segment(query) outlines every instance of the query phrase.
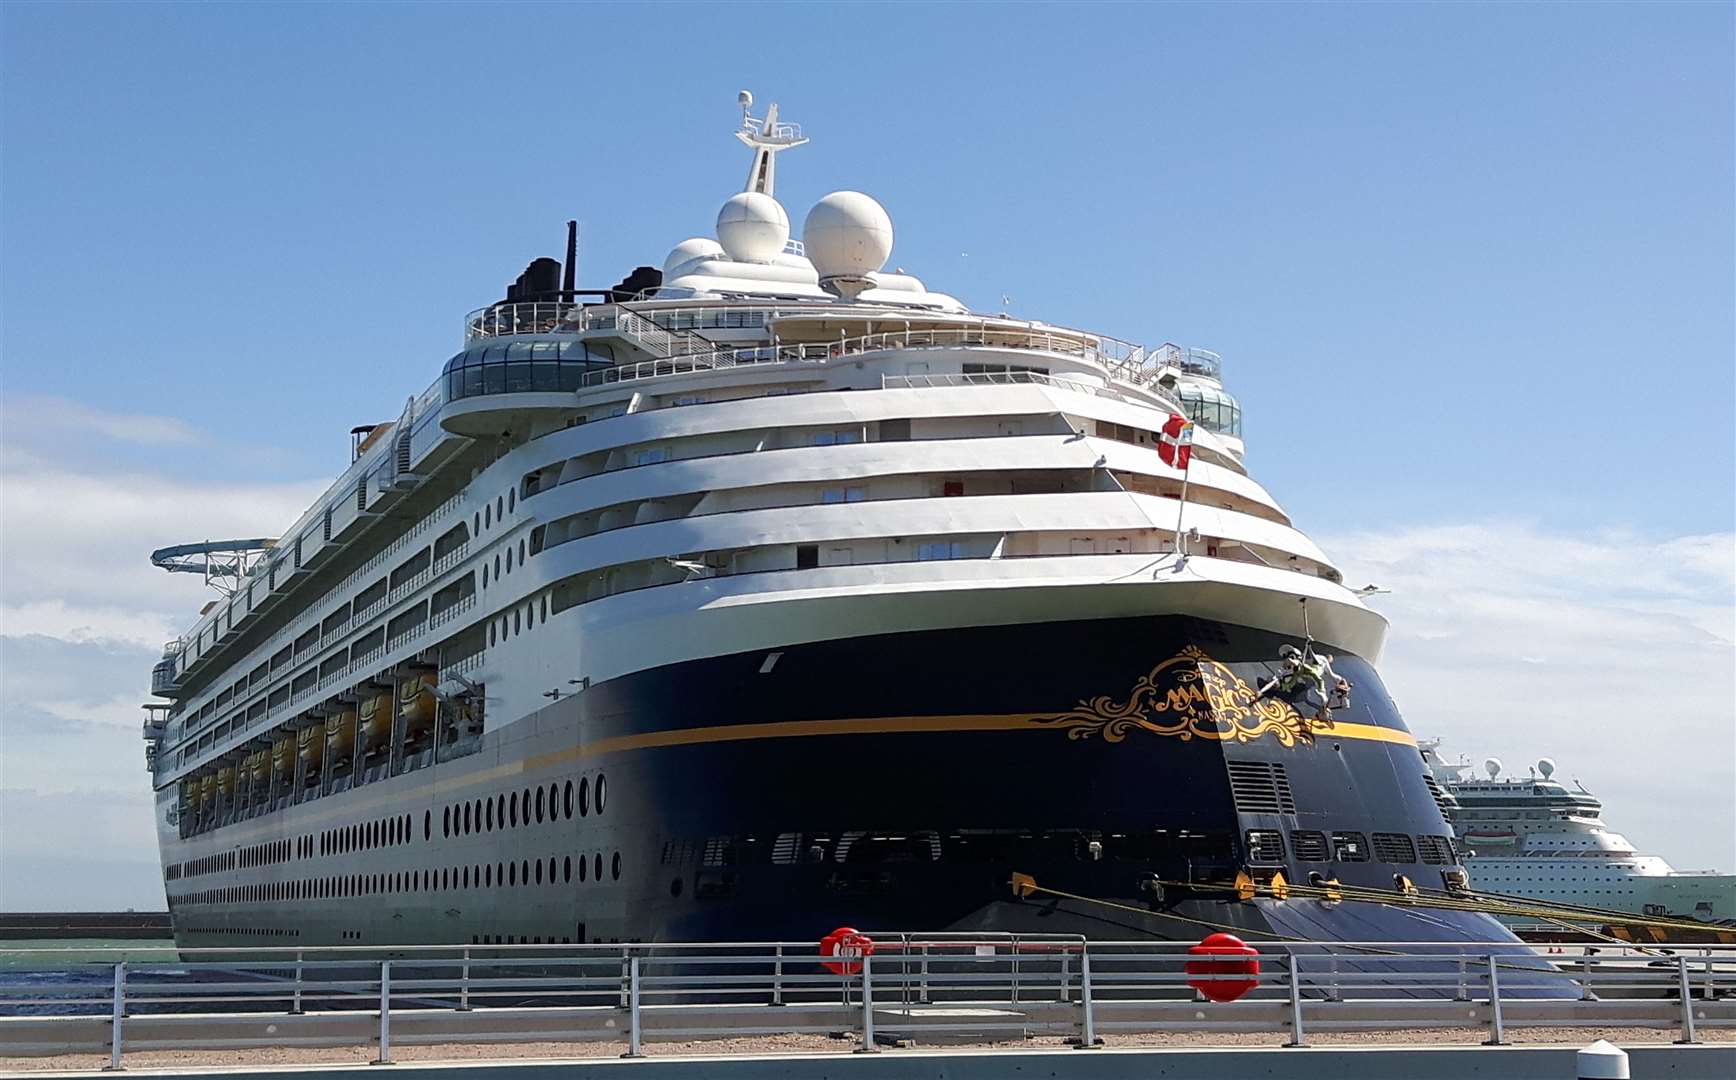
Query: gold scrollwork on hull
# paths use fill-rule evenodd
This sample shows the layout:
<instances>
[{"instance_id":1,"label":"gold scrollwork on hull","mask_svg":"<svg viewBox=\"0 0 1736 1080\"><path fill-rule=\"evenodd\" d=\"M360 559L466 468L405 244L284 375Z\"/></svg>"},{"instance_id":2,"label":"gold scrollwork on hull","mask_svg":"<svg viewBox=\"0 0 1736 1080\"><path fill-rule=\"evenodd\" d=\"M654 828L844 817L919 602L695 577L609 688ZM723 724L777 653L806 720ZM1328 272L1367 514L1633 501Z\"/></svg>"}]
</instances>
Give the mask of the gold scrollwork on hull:
<instances>
[{"instance_id":1,"label":"gold scrollwork on hull","mask_svg":"<svg viewBox=\"0 0 1736 1080\"><path fill-rule=\"evenodd\" d=\"M1082 701L1073 710L1059 715L1035 718L1036 722L1066 730L1071 740L1100 736L1109 743L1121 742L1132 731L1178 738L1246 742L1270 735L1287 747L1311 739L1316 725L1287 702L1271 697L1263 698L1229 668L1191 643L1141 677L1124 703L1105 695Z\"/></svg>"}]
</instances>

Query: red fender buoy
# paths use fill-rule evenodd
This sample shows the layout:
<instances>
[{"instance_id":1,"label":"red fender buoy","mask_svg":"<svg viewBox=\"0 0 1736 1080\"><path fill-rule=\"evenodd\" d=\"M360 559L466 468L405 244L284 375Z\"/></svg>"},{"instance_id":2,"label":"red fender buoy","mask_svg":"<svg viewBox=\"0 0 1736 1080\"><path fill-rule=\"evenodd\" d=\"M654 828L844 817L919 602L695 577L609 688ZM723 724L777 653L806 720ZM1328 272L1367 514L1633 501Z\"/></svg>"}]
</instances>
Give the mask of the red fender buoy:
<instances>
[{"instance_id":1,"label":"red fender buoy","mask_svg":"<svg viewBox=\"0 0 1736 1080\"><path fill-rule=\"evenodd\" d=\"M1222 1003L1235 1001L1258 985L1259 964L1258 951L1229 933L1213 933L1189 949L1190 955L1197 957L1212 957L1217 959L1190 959L1184 964L1188 976L1218 976L1214 978L1190 978L1188 984L1209 1000ZM1247 979L1225 979L1220 976L1245 975Z\"/></svg>"}]
</instances>

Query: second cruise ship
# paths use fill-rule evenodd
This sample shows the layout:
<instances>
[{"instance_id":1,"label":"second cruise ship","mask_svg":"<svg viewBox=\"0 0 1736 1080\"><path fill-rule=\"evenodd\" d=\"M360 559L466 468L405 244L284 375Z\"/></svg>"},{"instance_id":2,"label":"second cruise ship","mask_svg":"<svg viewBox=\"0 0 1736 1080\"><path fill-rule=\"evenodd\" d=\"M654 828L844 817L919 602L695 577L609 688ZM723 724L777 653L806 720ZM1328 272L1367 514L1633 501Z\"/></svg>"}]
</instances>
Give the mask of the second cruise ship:
<instances>
[{"instance_id":1,"label":"second cruise ship","mask_svg":"<svg viewBox=\"0 0 1736 1080\"><path fill-rule=\"evenodd\" d=\"M805 136L744 96L738 136L752 154L747 186L724 201L712 236L685 239L608 290L577 290L573 257L537 260L505 295L466 318L461 349L394 422L356 429L351 467L276 539L164 549L159 565L201 572L223 592L155 668L147 747L175 939L184 946L809 939L836 927L1012 930L1196 939L1216 926L1306 940L1511 941L1487 915L1381 902L1465 888L1465 874L1424 761L1375 671L1387 626L1245 468L1241 412L1214 353L971 310L888 262L895 238L889 214L867 194L838 190L809 208L798 240L774 191L776 161ZM1361 898L1285 896L1284 882L1358 890Z\"/></svg>"}]
</instances>

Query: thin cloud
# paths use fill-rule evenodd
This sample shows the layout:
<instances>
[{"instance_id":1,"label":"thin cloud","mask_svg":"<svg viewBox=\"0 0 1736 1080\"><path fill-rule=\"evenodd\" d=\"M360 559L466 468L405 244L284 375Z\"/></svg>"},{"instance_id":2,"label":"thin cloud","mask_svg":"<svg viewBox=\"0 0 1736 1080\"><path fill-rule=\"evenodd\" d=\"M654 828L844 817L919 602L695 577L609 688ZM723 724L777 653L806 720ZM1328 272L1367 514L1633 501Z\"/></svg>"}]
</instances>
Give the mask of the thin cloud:
<instances>
[{"instance_id":1,"label":"thin cloud","mask_svg":"<svg viewBox=\"0 0 1736 1080\"><path fill-rule=\"evenodd\" d=\"M141 447L184 447L201 445L208 441L203 433L179 418L150 414L107 411L64 398L49 396L22 396L6 400L3 417L4 440L9 446L42 447L66 438L88 439L94 437Z\"/></svg>"}]
</instances>

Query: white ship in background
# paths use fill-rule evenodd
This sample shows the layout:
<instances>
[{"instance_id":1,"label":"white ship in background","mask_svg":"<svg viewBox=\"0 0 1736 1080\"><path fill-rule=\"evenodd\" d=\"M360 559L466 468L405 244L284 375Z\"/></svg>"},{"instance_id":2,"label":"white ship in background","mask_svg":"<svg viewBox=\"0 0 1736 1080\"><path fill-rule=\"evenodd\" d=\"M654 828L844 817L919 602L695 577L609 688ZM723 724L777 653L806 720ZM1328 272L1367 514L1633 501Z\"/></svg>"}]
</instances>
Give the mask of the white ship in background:
<instances>
[{"instance_id":1,"label":"white ship in background","mask_svg":"<svg viewBox=\"0 0 1736 1080\"><path fill-rule=\"evenodd\" d=\"M1500 760L1491 758L1484 762L1487 779L1472 777L1473 767L1465 760L1450 764L1440 756L1438 738L1418 744L1444 796L1444 802L1476 890L1647 917L1691 918L1709 922L1736 921L1736 876L1709 871L1677 870L1661 856L1640 854L1624 836L1611 830L1602 819L1602 803L1575 779L1573 791L1554 778L1555 762L1544 757L1523 777L1503 777ZM1559 924L1526 924L1507 919L1517 930L1560 930Z\"/></svg>"}]
</instances>

